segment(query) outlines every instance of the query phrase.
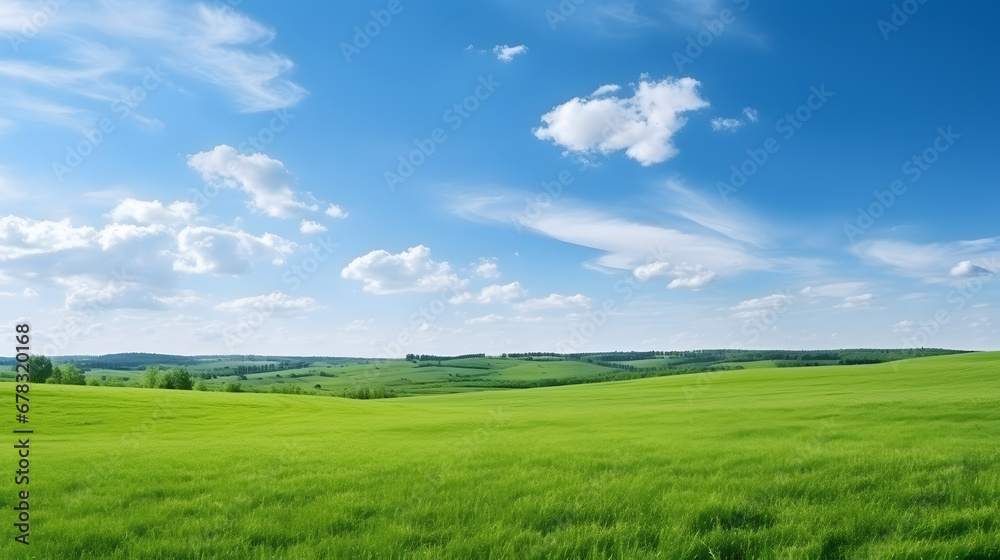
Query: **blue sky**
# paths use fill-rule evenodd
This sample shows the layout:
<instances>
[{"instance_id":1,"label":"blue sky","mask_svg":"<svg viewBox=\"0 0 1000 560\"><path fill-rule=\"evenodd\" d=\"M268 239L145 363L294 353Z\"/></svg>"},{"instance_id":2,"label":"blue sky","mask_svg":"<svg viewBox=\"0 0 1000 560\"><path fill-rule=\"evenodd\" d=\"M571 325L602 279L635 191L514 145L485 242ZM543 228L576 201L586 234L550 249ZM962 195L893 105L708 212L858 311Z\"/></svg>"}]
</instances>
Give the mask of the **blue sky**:
<instances>
[{"instance_id":1,"label":"blue sky","mask_svg":"<svg viewBox=\"0 0 1000 560\"><path fill-rule=\"evenodd\" d=\"M998 350L1000 234L997 230L997 37L992 27L1000 11L994 3L894 2L793 3L732 0L422 3L408 0L340 3L52 1L0 3L0 254L0 299L9 323L32 321L37 351L55 355L136 352L399 356L409 353L726 348L941 347Z\"/></svg>"}]
</instances>

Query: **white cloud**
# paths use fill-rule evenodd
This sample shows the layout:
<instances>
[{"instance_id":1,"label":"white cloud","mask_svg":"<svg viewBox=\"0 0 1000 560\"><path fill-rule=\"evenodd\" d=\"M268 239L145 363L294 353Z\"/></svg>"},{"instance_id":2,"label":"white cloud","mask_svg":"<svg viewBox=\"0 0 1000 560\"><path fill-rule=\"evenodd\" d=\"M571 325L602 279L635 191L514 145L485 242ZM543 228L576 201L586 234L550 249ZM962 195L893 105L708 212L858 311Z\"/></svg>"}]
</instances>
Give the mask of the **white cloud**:
<instances>
[{"instance_id":1,"label":"white cloud","mask_svg":"<svg viewBox=\"0 0 1000 560\"><path fill-rule=\"evenodd\" d=\"M671 267L669 262L654 261L638 267L633 270L633 274L638 280L646 281L652 278L662 276L669 275Z\"/></svg>"},{"instance_id":2,"label":"white cloud","mask_svg":"<svg viewBox=\"0 0 1000 560\"><path fill-rule=\"evenodd\" d=\"M522 55L526 53L528 49L525 45L510 46L506 45L496 45L493 50L494 54L496 54L498 59L503 62L511 62L515 56Z\"/></svg>"},{"instance_id":3,"label":"white cloud","mask_svg":"<svg viewBox=\"0 0 1000 560\"><path fill-rule=\"evenodd\" d=\"M917 322L906 320L895 323L892 327L894 332L905 333L909 333L914 332L920 329L920 326Z\"/></svg>"},{"instance_id":4,"label":"white cloud","mask_svg":"<svg viewBox=\"0 0 1000 560\"><path fill-rule=\"evenodd\" d=\"M747 119L751 122L758 122L759 118L759 115L757 110L750 107L745 107L742 112Z\"/></svg>"},{"instance_id":5,"label":"white cloud","mask_svg":"<svg viewBox=\"0 0 1000 560\"><path fill-rule=\"evenodd\" d=\"M202 302L204 298L195 292L190 290L183 290L176 295L168 296L154 296L153 299L170 307L182 307Z\"/></svg>"},{"instance_id":6,"label":"white cloud","mask_svg":"<svg viewBox=\"0 0 1000 560\"><path fill-rule=\"evenodd\" d=\"M973 264L968 260L960 262L950 270L950 276L955 277L960 277L981 276L990 275L991 271L979 266Z\"/></svg>"},{"instance_id":7,"label":"white cloud","mask_svg":"<svg viewBox=\"0 0 1000 560\"><path fill-rule=\"evenodd\" d=\"M474 318L469 319L465 321L465 324L471 325L482 324L493 324L505 320L504 316L500 316L495 314L490 314L485 316Z\"/></svg>"},{"instance_id":8,"label":"white cloud","mask_svg":"<svg viewBox=\"0 0 1000 560\"><path fill-rule=\"evenodd\" d=\"M191 273L242 274L250 270L255 259L262 258L270 258L273 264L282 264L285 258L292 253L295 243L268 232L258 237L239 230L226 230L208 227L198 226L185 228L177 234L177 252L174 256L173 269L178 271Z\"/></svg>"},{"instance_id":9,"label":"white cloud","mask_svg":"<svg viewBox=\"0 0 1000 560\"><path fill-rule=\"evenodd\" d=\"M594 210L574 208L568 201L558 207L552 206L539 216L519 220L524 228L568 243L600 250L606 253L585 265L591 268L636 271L648 277L669 271L676 281L671 287L700 287L715 279L747 270L766 270L773 267L772 262L755 256L752 248L732 238L726 239L718 232L731 231L733 236L752 238L752 234L741 234L741 226L724 218L713 219L708 213L701 217L705 223L717 227L719 231L691 233L665 227L634 222ZM513 197L481 197L462 201L455 209L456 213L471 220L490 220L500 223L509 223L512 214L520 209ZM796 265L795 259L785 259L784 266Z\"/></svg>"},{"instance_id":10,"label":"white cloud","mask_svg":"<svg viewBox=\"0 0 1000 560\"><path fill-rule=\"evenodd\" d=\"M788 308L793 303L795 298L789 294L783 293L776 293L764 297L745 300L730 308L733 313L733 317L745 320L749 320L755 318L760 317L769 312L773 312Z\"/></svg>"},{"instance_id":11,"label":"white cloud","mask_svg":"<svg viewBox=\"0 0 1000 560\"><path fill-rule=\"evenodd\" d=\"M347 217L348 213L343 210L339 205L334 204L330 204L325 213L329 216L336 219L342 219Z\"/></svg>"},{"instance_id":12,"label":"white cloud","mask_svg":"<svg viewBox=\"0 0 1000 560\"><path fill-rule=\"evenodd\" d=\"M420 245L406 250L398 254L391 254L384 250L376 250L355 259L342 270L341 277L364 282L364 291L376 294L388 294L406 292L426 292L463 286L466 282L456 276L447 262L437 262L430 258L430 248Z\"/></svg>"},{"instance_id":13,"label":"white cloud","mask_svg":"<svg viewBox=\"0 0 1000 560\"><path fill-rule=\"evenodd\" d=\"M853 295L859 290L867 284L864 282L841 282L837 283L830 283L817 286L808 286L800 291L800 295L812 298L823 297L832 297L841 298Z\"/></svg>"},{"instance_id":14,"label":"white cloud","mask_svg":"<svg viewBox=\"0 0 1000 560\"><path fill-rule=\"evenodd\" d=\"M674 134L685 125L687 120L682 113L707 107L709 103L698 94L699 82L691 78L668 78L657 82L642 78L632 97L622 99L615 96L606 96L598 98L573 98L541 116L544 125L534 130L535 136L542 140L549 140L571 152L584 155L596 153L607 154L624 149L626 156L646 166L664 161L679 153L672 141Z\"/></svg>"},{"instance_id":15,"label":"white cloud","mask_svg":"<svg viewBox=\"0 0 1000 560\"><path fill-rule=\"evenodd\" d=\"M609 94L614 93L620 90L622 88L617 84L606 84L597 88L589 97L594 98Z\"/></svg>"},{"instance_id":16,"label":"white cloud","mask_svg":"<svg viewBox=\"0 0 1000 560\"><path fill-rule=\"evenodd\" d=\"M711 120L711 127L713 131L717 131L728 130L734 132L745 124L742 120L731 118L726 118L716 117Z\"/></svg>"},{"instance_id":17,"label":"white cloud","mask_svg":"<svg viewBox=\"0 0 1000 560\"><path fill-rule=\"evenodd\" d=\"M226 145L219 145L212 150L188 156L187 161L189 166L200 174L204 181L223 187L242 190L250 195L249 207L271 217L286 218L295 216L303 210L317 210L298 200L292 188L292 178L281 162L260 153L247 155L238 153L236 149Z\"/></svg>"},{"instance_id":18,"label":"white cloud","mask_svg":"<svg viewBox=\"0 0 1000 560\"><path fill-rule=\"evenodd\" d=\"M928 282L942 282L966 276L982 276L991 275L1000 268L1000 238L984 238L982 239L940 243L916 244L904 241L876 240L858 243L851 248L852 253L873 264L889 267L901 275L922 278Z\"/></svg>"},{"instance_id":19,"label":"white cloud","mask_svg":"<svg viewBox=\"0 0 1000 560\"><path fill-rule=\"evenodd\" d=\"M160 224L173 225L190 223L198 214L198 208L193 202L177 201L165 206L157 200L149 201L144 201L131 198L127 198L119 201L116 207L108 214L109 218L116 222L126 222L130 221L142 224Z\"/></svg>"},{"instance_id":20,"label":"white cloud","mask_svg":"<svg viewBox=\"0 0 1000 560\"><path fill-rule=\"evenodd\" d=\"M870 305L873 296L871 293L861 294L861 295L845 297L841 303L833 306L835 308L844 309L848 309L862 307L866 307Z\"/></svg>"},{"instance_id":21,"label":"white cloud","mask_svg":"<svg viewBox=\"0 0 1000 560\"><path fill-rule=\"evenodd\" d=\"M525 290L521 287L520 283L516 281L506 285L500 285L496 284L489 286L483 288L475 300L480 303L511 303L522 299L526 294Z\"/></svg>"},{"instance_id":22,"label":"white cloud","mask_svg":"<svg viewBox=\"0 0 1000 560\"><path fill-rule=\"evenodd\" d=\"M353 321L342 329L347 332L355 332L366 331L371 329L371 325L374 321L374 319L370 319L364 320L359 319Z\"/></svg>"},{"instance_id":23,"label":"white cloud","mask_svg":"<svg viewBox=\"0 0 1000 560\"><path fill-rule=\"evenodd\" d=\"M544 298L538 298L530 299L515 306L519 309L526 310L534 310L560 308L581 307L590 307L592 303L592 299L581 294L566 296L558 294L551 294Z\"/></svg>"},{"instance_id":24,"label":"white cloud","mask_svg":"<svg viewBox=\"0 0 1000 560\"><path fill-rule=\"evenodd\" d=\"M706 269L701 264L691 265L683 263L674 269L672 273L677 276L666 286L671 289L685 287L683 288L698 289L703 287L712 281L716 275L714 271Z\"/></svg>"},{"instance_id":25,"label":"white cloud","mask_svg":"<svg viewBox=\"0 0 1000 560\"><path fill-rule=\"evenodd\" d=\"M157 235L167 232L166 227L160 224L156 224L145 226L139 226L132 224L107 224L98 234L97 240L104 251L119 243L135 239L140 239L152 235Z\"/></svg>"},{"instance_id":26,"label":"white cloud","mask_svg":"<svg viewBox=\"0 0 1000 560\"><path fill-rule=\"evenodd\" d=\"M8 1L0 12L0 27L13 26L18 36L31 19L44 16L43 30L30 38L33 52L39 56L29 64L10 59L0 61L0 78L15 91L7 91L1 101L9 106L28 105L16 111L19 119L45 122L77 129L93 125L96 115L105 113L108 105L126 97L140 84L149 92L162 86L192 93L191 81L211 83L234 100L237 109L248 112L274 110L292 107L308 93L286 77L294 66L291 60L268 48L275 32L228 6L159 1L100 0L96 1L59 2L55 13L39 4L13 9ZM150 128L163 128L159 120L141 115L134 105L127 114L133 121ZM152 68L158 78L155 83L143 82L146 70ZM26 13L30 14L8 21L4 13Z\"/></svg>"},{"instance_id":27,"label":"white cloud","mask_svg":"<svg viewBox=\"0 0 1000 560\"><path fill-rule=\"evenodd\" d=\"M464 291L453 296L449 299L449 303L454 305L461 304L472 300L472 296L468 291Z\"/></svg>"},{"instance_id":28,"label":"white cloud","mask_svg":"<svg viewBox=\"0 0 1000 560\"><path fill-rule=\"evenodd\" d=\"M90 226L73 227L68 218L60 221L36 221L11 215L0 219L0 260L17 259L25 256L55 252L86 247L92 244L97 232Z\"/></svg>"},{"instance_id":29,"label":"white cloud","mask_svg":"<svg viewBox=\"0 0 1000 560\"><path fill-rule=\"evenodd\" d=\"M25 288L20 292L0 292L0 297L13 297L26 298L39 297L39 294L34 290L30 288Z\"/></svg>"},{"instance_id":30,"label":"white cloud","mask_svg":"<svg viewBox=\"0 0 1000 560\"><path fill-rule=\"evenodd\" d=\"M476 268L476 274L483 278L497 278L501 276L496 262L496 258L486 259L481 257Z\"/></svg>"},{"instance_id":31,"label":"white cloud","mask_svg":"<svg viewBox=\"0 0 1000 560\"><path fill-rule=\"evenodd\" d=\"M293 298L287 294L276 292L270 294L241 298L216 305L214 309L225 312L244 314L255 312L259 312L266 316L287 316L316 309L316 300L310 297Z\"/></svg>"},{"instance_id":32,"label":"white cloud","mask_svg":"<svg viewBox=\"0 0 1000 560\"><path fill-rule=\"evenodd\" d=\"M326 227L319 223L314 221L303 220L300 226L300 232L307 235L316 235L328 231Z\"/></svg>"}]
</instances>

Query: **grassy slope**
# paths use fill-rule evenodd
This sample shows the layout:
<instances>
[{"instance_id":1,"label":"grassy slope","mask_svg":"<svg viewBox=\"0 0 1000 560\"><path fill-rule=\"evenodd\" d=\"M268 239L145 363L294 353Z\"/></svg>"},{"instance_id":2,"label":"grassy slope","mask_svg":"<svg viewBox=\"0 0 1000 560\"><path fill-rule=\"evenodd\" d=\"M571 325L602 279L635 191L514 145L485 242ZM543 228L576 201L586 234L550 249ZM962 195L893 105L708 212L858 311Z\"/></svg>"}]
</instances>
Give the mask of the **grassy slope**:
<instances>
[{"instance_id":1,"label":"grassy slope","mask_svg":"<svg viewBox=\"0 0 1000 560\"><path fill-rule=\"evenodd\" d=\"M38 386L33 389L32 509L34 558L607 558L1000 558L1000 448L1000 353L928 358L867 366L766 369L648 379L618 383L368 401L278 395L205 393L95 387ZM21 557L25 551L8 536L0 544L0 557ZM14 487L9 481L0 503L9 516ZM3 453L4 470L13 472L13 452ZM11 384L2 384L3 400L13 402Z\"/></svg>"}]
</instances>

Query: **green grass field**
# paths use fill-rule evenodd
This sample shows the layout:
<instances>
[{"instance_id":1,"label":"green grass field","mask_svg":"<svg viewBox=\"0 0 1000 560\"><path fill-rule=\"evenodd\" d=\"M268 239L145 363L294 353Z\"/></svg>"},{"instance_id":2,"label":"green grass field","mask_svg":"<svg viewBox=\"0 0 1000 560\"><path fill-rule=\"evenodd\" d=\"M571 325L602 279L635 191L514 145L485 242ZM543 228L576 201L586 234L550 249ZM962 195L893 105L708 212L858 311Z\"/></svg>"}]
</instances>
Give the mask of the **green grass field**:
<instances>
[{"instance_id":1,"label":"green grass field","mask_svg":"<svg viewBox=\"0 0 1000 560\"><path fill-rule=\"evenodd\" d=\"M32 386L31 546L15 543L9 521L0 557L57 559L362 558L825 559L829 558L974 559L1000 557L1000 352L915 359L875 365L752 369L597 384L364 401L303 396L43 385ZM14 489L11 479L0 500L11 521ZM15 455L9 444L1 462L12 475ZM13 384L3 383L3 399L13 404Z\"/></svg>"},{"instance_id":2,"label":"green grass field","mask_svg":"<svg viewBox=\"0 0 1000 560\"><path fill-rule=\"evenodd\" d=\"M238 382L249 388L265 389L277 385L298 386L305 390L316 390L315 385L320 385L319 392L336 392L342 389L360 386L379 386L396 391L401 395L439 394L485 390L491 382L568 378L573 377L585 378L614 371L613 368L575 361L535 360L531 361L494 358L468 358L442 361L440 366L434 361L417 364L403 360L387 360L341 366L317 364L304 368L247 375L247 380L237 380L235 374L208 381L209 388L217 388L227 382ZM142 372L127 372L137 378L141 377Z\"/></svg>"}]
</instances>

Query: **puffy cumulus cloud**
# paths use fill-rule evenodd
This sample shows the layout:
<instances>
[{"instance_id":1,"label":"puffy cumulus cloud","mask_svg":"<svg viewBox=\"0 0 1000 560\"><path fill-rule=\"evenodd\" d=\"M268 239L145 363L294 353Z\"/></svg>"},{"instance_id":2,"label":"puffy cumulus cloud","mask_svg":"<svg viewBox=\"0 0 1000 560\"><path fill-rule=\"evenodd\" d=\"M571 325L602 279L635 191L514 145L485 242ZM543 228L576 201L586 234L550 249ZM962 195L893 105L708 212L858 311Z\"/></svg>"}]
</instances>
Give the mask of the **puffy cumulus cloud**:
<instances>
[{"instance_id":1,"label":"puffy cumulus cloud","mask_svg":"<svg viewBox=\"0 0 1000 560\"><path fill-rule=\"evenodd\" d=\"M991 271L983 267L972 264L968 259L959 263L951 269L949 273L951 277L962 277L983 276L992 275Z\"/></svg>"},{"instance_id":2,"label":"puffy cumulus cloud","mask_svg":"<svg viewBox=\"0 0 1000 560\"><path fill-rule=\"evenodd\" d=\"M873 297L872 293L868 293L864 294L845 297L842 302L833 306L834 308L843 309L849 309L869 306Z\"/></svg>"},{"instance_id":3,"label":"puffy cumulus cloud","mask_svg":"<svg viewBox=\"0 0 1000 560\"><path fill-rule=\"evenodd\" d=\"M303 220L299 228L301 233L308 235L316 235L328 231L325 226L315 221Z\"/></svg>"},{"instance_id":4,"label":"puffy cumulus cloud","mask_svg":"<svg viewBox=\"0 0 1000 560\"><path fill-rule=\"evenodd\" d=\"M266 316L287 316L317 309L316 300L310 297L293 298L287 294L276 292L269 294L241 298L219 304L214 307L215 310L231 313L244 314L258 311Z\"/></svg>"},{"instance_id":5,"label":"puffy cumulus cloud","mask_svg":"<svg viewBox=\"0 0 1000 560\"><path fill-rule=\"evenodd\" d=\"M177 251L174 255L173 269L186 273L243 274L250 270L254 261L259 258L270 258L273 264L282 264L285 258L293 252L295 244L279 236L268 233L258 237L239 230L233 231L201 226L191 226L183 229L177 235Z\"/></svg>"},{"instance_id":6,"label":"puffy cumulus cloud","mask_svg":"<svg viewBox=\"0 0 1000 560\"><path fill-rule=\"evenodd\" d=\"M624 98L606 94L610 92L609 86L603 86L596 91L604 90L600 97L574 98L556 107L541 117L544 124L533 131L540 140L549 140L571 152L585 155L596 153L607 154L624 149L626 156L646 166L665 161L679 153L673 142L673 135L688 122L683 113L707 107L709 103L699 95L697 90L700 83L692 78L668 78L654 82L644 77L637 86L632 97Z\"/></svg>"},{"instance_id":7,"label":"puffy cumulus cloud","mask_svg":"<svg viewBox=\"0 0 1000 560\"><path fill-rule=\"evenodd\" d=\"M188 156L187 163L194 170L207 182L221 187L242 190L250 196L248 207L271 217L282 218L294 217L304 210L319 210L309 206L298 199L292 187L292 179L282 162L271 158L261 153L247 155L238 153L236 149L227 145L218 145L213 150Z\"/></svg>"},{"instance_id":8,"label":"puffy cumulus cloud","mask_svg":"<svg viewBox=\"0 0 1000 560\"><path fill-rule=\"evenodd\" d=\"M153 299L169 307L183 307L204 301L204 298L199 294L191 290L182 290L175 294L168 296L154 296Z\"/></svg>"},{"instance_id":9,"label":"puffy cumulus cloud","mask_svg":"<svg viewBox=\"0 0 1000 560\"><path fill-rule=\"evenodd\" d=\"M53 282L64 289L65 295L65 308L68 312L93 314L98 311L124 308L154 310L164 306L153 298L147 287L138 282L119 278L108 279L87 274L81 274L55 278Z\"/></svg>"},{"instance_id":10,"label":"puffy cumulus cloud","mask_svg":"<svg viewBox=\"0 0 1000 560\"><path fill-rule=\"evenodd\" d=\"M167 228L160 224L156 224L145 226L140 226L132 224L120 224L116 223L107 225L97 234L97 241L101 245L102 249L107 250L120 243L135 239L141 239L147 236L155 235L159 235L167 232Z\"/></svg>"},{"instance_id":11,"label":"puffy cumulus cloud","mask_svg":"<svg viewBox=\"0 0 1000 560\"><path fill-rule=\"evenodd\" d=\"M525 290L521 287L520 283L516 281L506 285L501 285L495 284L483 288L475 300L480 303L511 303L522 299L526 294Z\"/></svg>"},{"instance_id":12,"label":"puffy cumulus cloud","mask_svg":"<svg viewBox=\"0 0 1000 560\"><path fill-rule=\"evenodd\" d=\"M511 62L515 56L524 55L528 49L524 44L513 46L503 45L496 45L493 50L493 53L497 55L498 60L505 62Z\"/></svg>"},{"instance_id":13,"label":"puffy cumulus cloud","mask_svg":"<svg viewBox=\"0 0 1000 560\"><path fill-rule=\"evenodd\" d=\"M141 224L154 224L177 225L190 223L198 214L198 207L193 202L177 201L165 206L157 200L149 201L144 201L131 198L127 198L120 201L117 205L107 216L114 222L133 222Z\"/></svg>"},{"instance_id":14,"label":"puffy cumulus cloud","mask_svg":"<svg viewBox=\"0 0 1000 560\"><path fill-rule=\"evenodd\" d=\"M673 289L683 287L694 289L700 288L711 282L715 277L715 272L707 269L702 264L691 265L684 263L674 266L664 261L653 261L635 268L632 273L638 280L645 281L659 277L673 277L666 287Z\"/></svg>"},{"instance_id":15,"label":"puffy cumulus cloud","mask_svg":"<svg viewBox=\"0 0 1000 560\"><path fill-rule=\"evenodd\" d=\"M431 259L431 250L422 244L397 254L392 254L384 250L376 250L355 259L342 270L341 277L364 282L364 291L375 294L387 294L407 292L426 292L464 286L466 281L459 279L447 262L438 262Z\"/></svg>"},{"instance_id":16,"label":"puffy cumulus cloud","mask_svg":"<svg viewBox=\"0 0 1000 560\"><path fill-rule=\"evenodd\" d=\"M589 307L592 303L592 299L586 296L579 294L568 296L557 294L551 294L544 298L536 298L527 300L517 305L516 308L524 310L534 310L560 308L583 307Z\"/></svg>"},{"instance_id":17,"label":"puffy cumulus cloud","mask_svg":"<svg viewBox=\"0 0 1000 560\"><path fill-rule=\"evenodd\" d=\"M87 226L73 227L68 218L58 221L37 221L11 215L0 219L0 260L16 259L27 256L83 248L92 244L97 234L95 229Z\"/></svg>"},{"instance_id":18,"label":"puffy cumulus cloud","mask_svg":"<svg viewBox=\"0 0 1000 560\"><path fill-rule=\"evenodd\" d=\"M339 205L333 204L331 203L325 212L329 217L337 219L342 219L348 217L348 213L342 209Z\"/></svg>"},{"instance_id":19,"label":"puffy cumulus cloud","mask_svg":"<svg viewBox=\"0 0 1000 560\"><path fill-rule=\"evenodd\" d=\"M666 286L670 289L681 288L699 289L710 283L716 276L716 272L706 269L702 264L690 265L683 263L673 269L673 273L676 277Z\"/></svg>"},{"instance_id":20,"label":"puffy cumulus cloud","mask_svg":"<svg viewBox=\"0 0 1000 560\"><path fill-rule=\"evenodd\" d=\"M717 132L720 131L727 130L734 132L745 124L742 120L733 118L727 118L715 117L710 122L712 130Z\"/></svg>"},{"instance_id":21,"label":"puffy cumulus cloud","mask_svg":"<svg viewBox=\"0 0 1000 560\"><path fill-rule=\"evenodd\" d=\"M638 267L633 270L633 275L638 279L642 281L646 281L652 278L668 275L672 269L670 262L654 261Z\"/></svg>"},{"instance_id":22,"label":"puffy cumulus cloud","mask_svg":"<svg viewBox=\"0 0 1000 560\"><path fill-rule=\"evenodd\" d=\"M483 278L497 278L501 276L501 274L498 269L496 258L492 258L488 259L484 258L480 258L478 263L475 263L476 268L475 270L477 275Z\"/></svg>"}]
</instances>

